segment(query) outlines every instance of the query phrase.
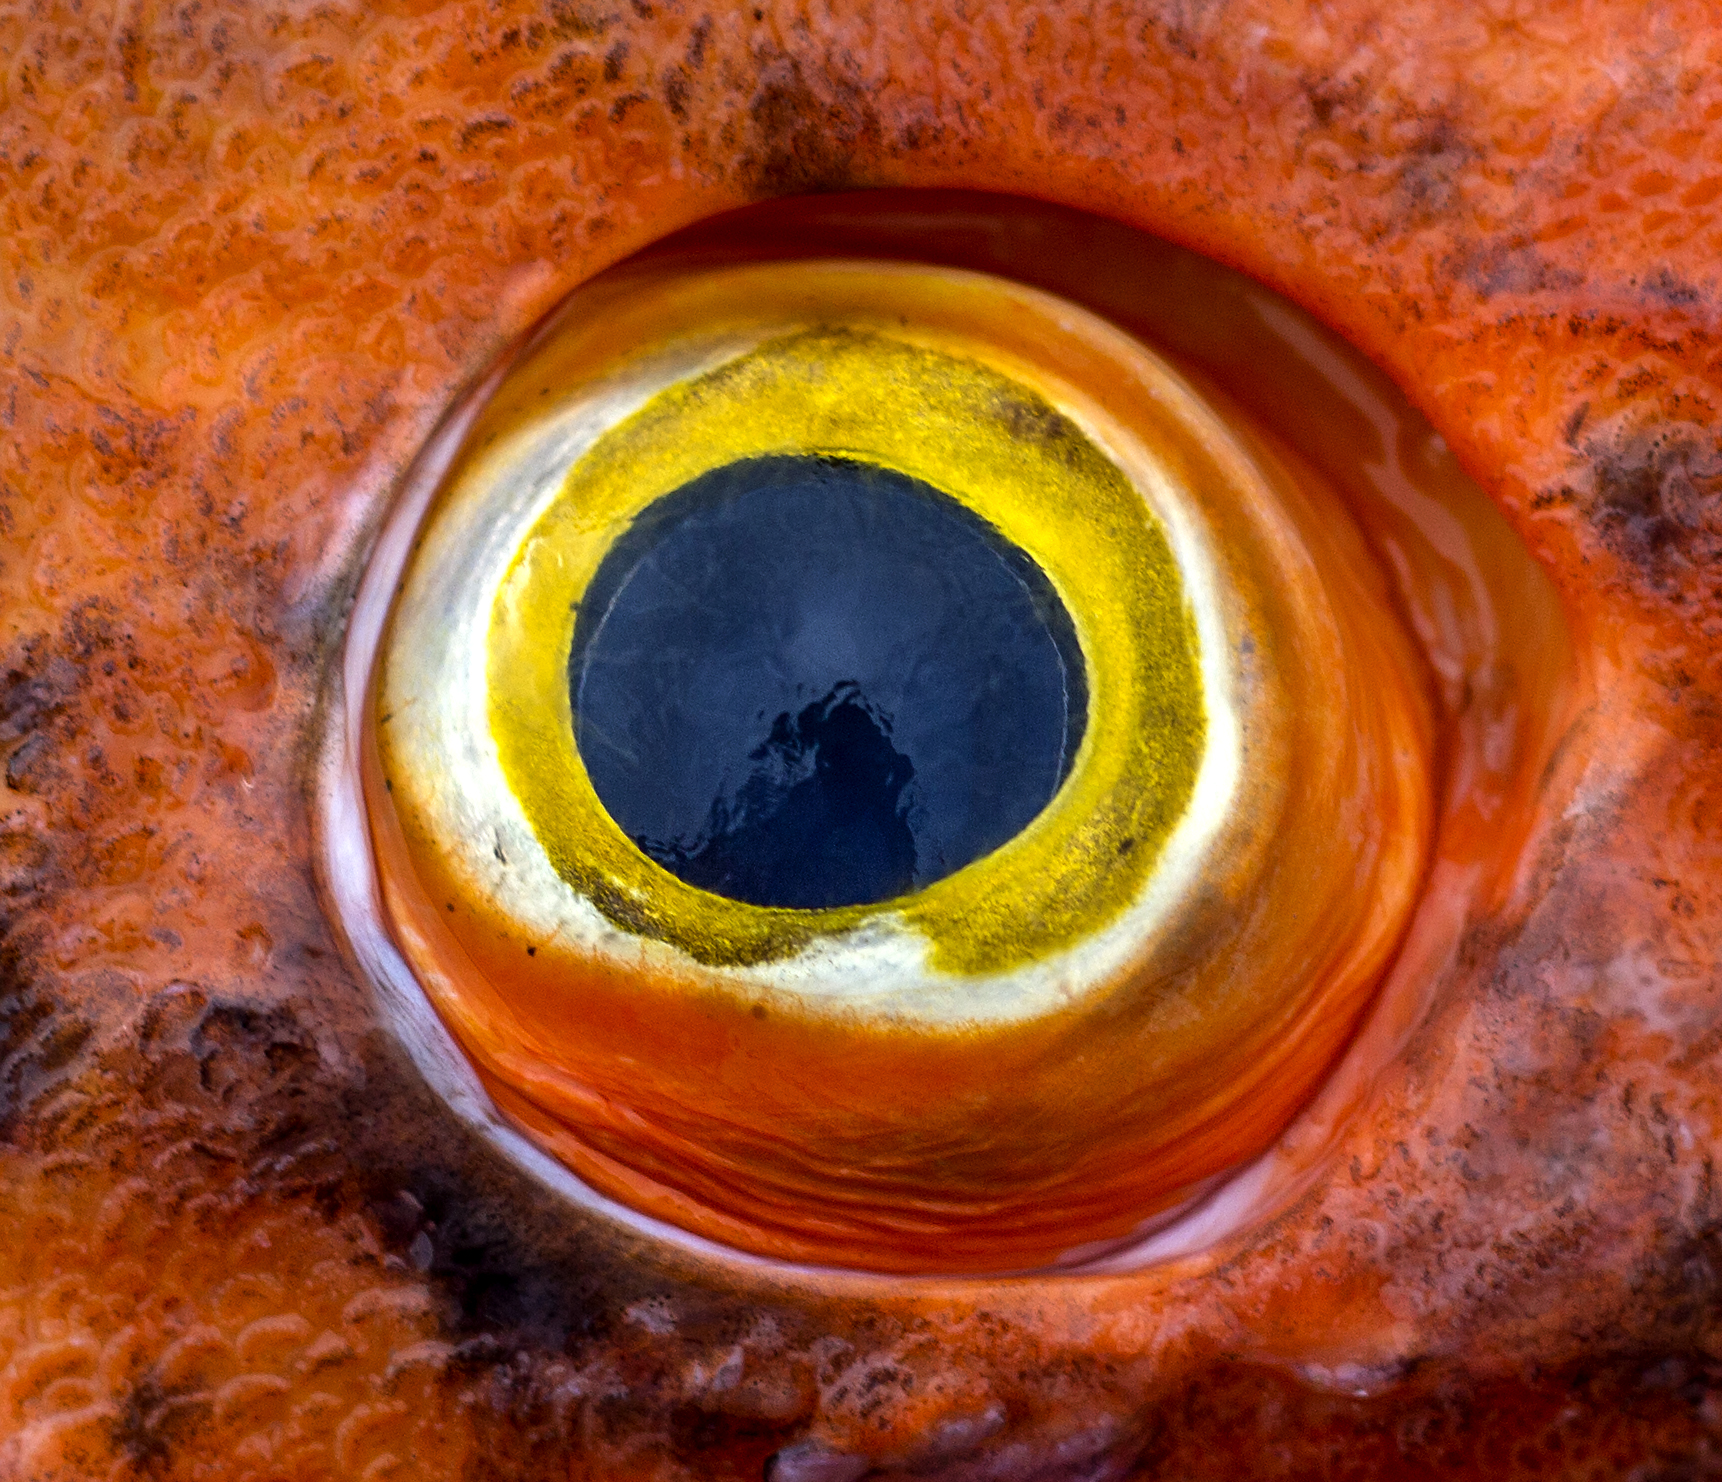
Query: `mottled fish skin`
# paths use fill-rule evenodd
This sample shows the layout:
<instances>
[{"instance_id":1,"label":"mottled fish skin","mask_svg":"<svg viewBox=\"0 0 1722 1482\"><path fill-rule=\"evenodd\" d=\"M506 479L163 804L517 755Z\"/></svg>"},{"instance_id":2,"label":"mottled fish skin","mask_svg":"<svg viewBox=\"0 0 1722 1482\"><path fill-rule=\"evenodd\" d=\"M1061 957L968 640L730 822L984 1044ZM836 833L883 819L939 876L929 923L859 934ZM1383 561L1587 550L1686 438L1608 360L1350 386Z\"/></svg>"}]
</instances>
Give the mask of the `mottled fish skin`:
<instances>
[{"instance_id":1,"label":"mottled fish skin","mask_svg":"<svg viewBox=\"0 0 1722 1482\"><path fill-rule=\"evenodd\" d=\"M758 1478L1073 1478L1708 1474L1722 1446L1722 1251L1712 1167L1722 1109L1722 474L1717 201L1722 198L1722 22L1709 4L1182 1L1105 5L883 0L868 5L631 3L38 3L0 7L0 818L0 1476L10 1478ZM744 1278L595 1226L551 1204L455 1123L394 1050L324 916L313 877L312 765L347 604L394 483L450 401L574 283L680 225L764 196L884 185L962 187L1040 196L1123 219L1248 270L1311 310L1386 367L1453 446L1560 586L1596 691L1551 762L1528 867L1471 926L1421 1029L1346 1131L1330 1171L1291 1212L1200 1257L1115 1279L933 1283L860 1296L841 1283Z\"/></svg>"}]
</instances>

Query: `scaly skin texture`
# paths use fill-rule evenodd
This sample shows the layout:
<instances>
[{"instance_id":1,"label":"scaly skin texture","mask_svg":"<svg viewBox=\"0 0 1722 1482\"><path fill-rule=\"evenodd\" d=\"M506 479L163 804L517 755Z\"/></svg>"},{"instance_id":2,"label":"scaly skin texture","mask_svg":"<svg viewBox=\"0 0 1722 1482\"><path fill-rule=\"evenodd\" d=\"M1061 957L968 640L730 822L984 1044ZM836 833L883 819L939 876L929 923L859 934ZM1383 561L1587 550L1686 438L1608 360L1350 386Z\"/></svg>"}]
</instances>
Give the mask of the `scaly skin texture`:
<instances>
[{"instance_id":1,"label":"scaly skin texture","mask_svg":"<svg viewBox=\"0 0 1722 1482\"><path fill-rule=\"evenodd\" d=\"M1700 1475L1722 1470L1722 1237L1712 1173L1722 1026L1722 537L1716 199L1722 196L1722 28L1706 4L1265 3L744 5L524 3L264 6L40 3L0 11L0 878L9 933L0 981L0 1475L10 1477L757 1477L771 1455L779 1482L899 1475L1075 1477ZM1282 1217L1205 1255L1126 1278L896 1287L746 1278L641 1245L560 1211L456 1127L393 1050L324 919L312 881L309 784L319 706L357 571L394 479L459 389L573 283L685 222L770 194L879 185L973 187L1045 197L1122 218L1247 269L1311 309L1385 366L1454 446L1560 585L1596 695L1557 751L1528 866L1442 971L1432 1011L1311 1193Z\"/></svg>"}]
</instances>

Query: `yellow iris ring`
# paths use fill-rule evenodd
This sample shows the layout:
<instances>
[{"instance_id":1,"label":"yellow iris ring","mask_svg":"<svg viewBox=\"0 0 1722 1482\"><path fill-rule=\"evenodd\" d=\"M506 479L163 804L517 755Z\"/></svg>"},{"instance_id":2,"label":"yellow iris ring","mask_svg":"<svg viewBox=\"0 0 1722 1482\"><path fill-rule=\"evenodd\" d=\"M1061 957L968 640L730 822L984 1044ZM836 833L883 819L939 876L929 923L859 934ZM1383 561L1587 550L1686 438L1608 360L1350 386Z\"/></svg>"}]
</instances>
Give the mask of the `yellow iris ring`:
<instances>
[{"instance_id":1,"label":"yellow iris ring","mask_svg":"<svg viewBox=\"0 0 1722 1482\"><path fill-rule=\"evenodd\" d=\"M559 876L623 929L673 945L714 967L770 961L887 912L921 932L932 967L950 974L997 973L1081 942L1132 904L1189 802L1204 749L1206 725L1194 622L1166 536L1140 491L1080 428L1028 385L969 358L861 328L810 329L771 340L702 375L663 391L592 444L520 548L497 593L488 630L488 716L504 776ZM713 469L751 456L836 455L892 469L945 492L988 521L1043 569L1069 610L1088 666L1089 715L1073 771L1048 807L1009 843L910 897L821 911L757 907L690 886L641 852L602 808L575 745L567 669L580 600L609 547L647 505Z\"/></svg>"}]
</instances>

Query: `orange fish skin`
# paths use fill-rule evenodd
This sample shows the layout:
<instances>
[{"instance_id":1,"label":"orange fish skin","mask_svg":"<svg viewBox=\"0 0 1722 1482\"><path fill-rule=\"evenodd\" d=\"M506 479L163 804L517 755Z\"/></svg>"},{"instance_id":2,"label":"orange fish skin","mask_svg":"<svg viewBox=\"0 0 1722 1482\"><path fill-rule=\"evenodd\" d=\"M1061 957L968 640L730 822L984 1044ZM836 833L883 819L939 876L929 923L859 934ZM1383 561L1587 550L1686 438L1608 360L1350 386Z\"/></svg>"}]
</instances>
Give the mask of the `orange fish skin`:
<instances>
[{"instance_id":1,"label":"orange fish skin","mask_svg":"<svg viewBox=\"0 0 1722 1482\"><path fill-rule=\"evenodd\" d=\"M1722 26L1705 4L1325 4L697 6L39 4L0 9L0 888L8 933L0 981L0 1477L760 1477L890 1477L1571 1476L1713 1464L1722 1429L1716 1192L1722 837L1722 467L1718 449ZM867 1288L846 1280L747 1279L573 1220L458 1131L393 1050L325 920L312 877L311 766L346 605L394 481L451 399L574 283L681 225L767 195L885 185L1014 191L1112 215L1246 269L1310 309L1385 366L1493 496L1561 589L1595 695L1552 761L1530 864L1441 977L1433 1010L1312 1192L1284 1216L1205 1255L1127 1277Z\"/></svg>"}]
</instances>

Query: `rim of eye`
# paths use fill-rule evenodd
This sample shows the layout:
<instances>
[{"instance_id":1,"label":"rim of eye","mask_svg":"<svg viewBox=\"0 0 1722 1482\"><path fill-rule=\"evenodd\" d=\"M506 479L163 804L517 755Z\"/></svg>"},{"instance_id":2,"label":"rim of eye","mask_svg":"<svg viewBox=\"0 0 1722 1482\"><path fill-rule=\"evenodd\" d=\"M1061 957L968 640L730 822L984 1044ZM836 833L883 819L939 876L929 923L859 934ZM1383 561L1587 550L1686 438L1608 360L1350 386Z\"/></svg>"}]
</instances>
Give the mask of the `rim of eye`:
<instances>
[{"instance_id":1,"label":"rim of eye","mask_svg":"<svg viewBox=\"0 0 1722 1482\"><path fill-rule=\"evenodd\" d=\"M369 924L345 925L408 1042L519 1155L606 1217L771 1261L885 1273L981 1273L1080 1267L1115 1255L1268 1146L1321 1087L1406 937L1436 839L1442 708L1422 649L1336 482L1213 386L1071 301L993 275L880 260L715 261L707 250L629 264L583 287L441 434L441 463L391 521L349 637L344 765L350 870L376 869Z\"/></svg>"}]
</instances>

